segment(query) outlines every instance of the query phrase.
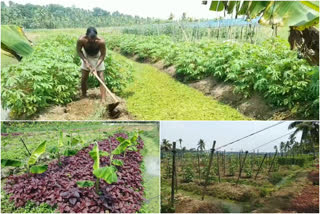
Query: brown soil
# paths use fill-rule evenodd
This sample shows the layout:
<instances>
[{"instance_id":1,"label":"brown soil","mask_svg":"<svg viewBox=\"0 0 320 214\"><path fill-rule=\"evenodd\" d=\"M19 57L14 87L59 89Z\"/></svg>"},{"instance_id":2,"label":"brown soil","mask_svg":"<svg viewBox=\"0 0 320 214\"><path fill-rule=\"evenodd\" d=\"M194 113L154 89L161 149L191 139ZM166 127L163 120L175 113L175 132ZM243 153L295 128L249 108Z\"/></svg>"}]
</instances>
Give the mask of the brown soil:
<instances>
[{"instance_id":1,"label":"brown soil","mask_svg":"<svg viewBox=\"0 0 320 214\"><path fill-rule=\"evenodd\" d=\"M219 205L219 204L214 203L206 201L196 200L198 199L193 199L187 196L182 196L181 194L177 194L176 198L177 202L175 204L175 212L178 213L221 213L223 212Z\"/></svg>"},{"instance_id":2,"label":"brown soil","mask_svg":"<svg viewBox=\"0 0 320 214\"><path fill-rule=\"evenodd\" d=\"M124 100L118 97L117 98L121 101L119 105L116 109L120 110L121 114L120 114L119 118L113 119L109 117L108 112L107 105L112 102L111 98L107 96L107 101L103 105L100 100L100 92L98 87L94 89L88 89L88 97L77 100L70 103L65 106L53 106L36 115L33 119L36 120L133 120L134 118L128 113L126 109L126 105Z\"/></svg>"}]
</instances>

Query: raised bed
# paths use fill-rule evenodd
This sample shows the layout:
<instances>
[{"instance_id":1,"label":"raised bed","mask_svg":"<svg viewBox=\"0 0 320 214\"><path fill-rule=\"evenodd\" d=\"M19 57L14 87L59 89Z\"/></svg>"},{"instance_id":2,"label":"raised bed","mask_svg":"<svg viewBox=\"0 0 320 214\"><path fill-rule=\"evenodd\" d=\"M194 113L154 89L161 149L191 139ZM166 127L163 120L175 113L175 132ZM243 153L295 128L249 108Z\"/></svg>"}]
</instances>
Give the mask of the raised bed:
<instances>
[{"instance_id":1,"label":"raised bed","mask_svg":"<svg viewBox=\"0 0 320 214\"><path fill-rule=\"evenodd\" d=\"M14 200L16 207L24 206L29 199L37 204L46 203L52 206L56 206L60 212L81 213L104 213L108 212L117 213L133 213L139 211L143 203L144 188L142 184L142 176L140 166L143 158L140 152L144 145L142 139L138 137L138 151L127 151L126 154L116 155L116 158L123 161L123 166L117 166L117 170L118 181L110 185L100 178L100 183L101 195L96 194L94 187L81 188L77 186L76 181L88 180L95 181L95 178L92 172L93 161L88 152L92 150L93 145L84 148L78 152L75 156L67 157L63 157L61 166L55 161L50 163L46 172L42 174L33 174L13 175L8 178L4 188L7 194L12 194L10 199ZM100 150L109 152L115 149L119 144L116 138L119 137L128 138L126 134L120 133L98 143ZM101 157L100 162L101 166L109 165L109 157Z\"/></svg>"}]
</instances>

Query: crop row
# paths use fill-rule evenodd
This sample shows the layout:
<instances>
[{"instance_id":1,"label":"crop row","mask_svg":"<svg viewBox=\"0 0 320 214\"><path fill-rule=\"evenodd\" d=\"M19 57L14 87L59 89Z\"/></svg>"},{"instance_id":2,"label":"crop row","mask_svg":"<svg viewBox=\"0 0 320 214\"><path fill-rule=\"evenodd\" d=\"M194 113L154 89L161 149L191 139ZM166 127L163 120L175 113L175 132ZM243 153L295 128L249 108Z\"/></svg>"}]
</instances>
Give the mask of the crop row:
<instances>
[{"instance_id":1,"label":"crop row","mask_svg":"<svg viewBox=\"0 0 320 214\"><path fill-rule=\"evenodd\" d=\"M54 105L65 104L71 102L77 94L80 83L80 59L76 54L75 47L76 41L76 37L65 35L60 35L40 42L35 46L34 51L31 56L24 58L20 63L12 65L3 69L1 85L2 107L10 109L13 117L29 117L41 109L50 105ZM122 61L118 60L109 52L104 62L107 64L105 72L106 72L105 78L108 85L113 91L118 92L122 90L125 85L131 78L131 65ZM92 77L89 78L89 86L95 86L99 83Z\"/></svg>"},{"instance_id":2,"label":"crop row","mask_svg":"<svg viewBox=\"0 0 320 214\"><path fill-rule=\"evenodd\" d=\"M209 76L212 76L221 81L230 82L235 86L234 92L249 98L255 91L263 96L270 105L280 107L291 110L292 113L302 115L303 118L318 118L318 113L319 99L318 95L319 89L319 74L318 67L310 66L305 59L297 59L297 52L289 50L288 42L278 38L274 38L266 41L259 45L244 43L245 44L228 41L220 43L212 40L204 40L193 42L174 42L167 36L141 36L126 34L113 34L105 36L107 42L108 48L118 50L125 55L137 56L137 60L146 60L154 62L162 60L167 67L173 65L176 69L176 77L180 80L184 82L199 80Z\"/></svg>"}]
</instances>

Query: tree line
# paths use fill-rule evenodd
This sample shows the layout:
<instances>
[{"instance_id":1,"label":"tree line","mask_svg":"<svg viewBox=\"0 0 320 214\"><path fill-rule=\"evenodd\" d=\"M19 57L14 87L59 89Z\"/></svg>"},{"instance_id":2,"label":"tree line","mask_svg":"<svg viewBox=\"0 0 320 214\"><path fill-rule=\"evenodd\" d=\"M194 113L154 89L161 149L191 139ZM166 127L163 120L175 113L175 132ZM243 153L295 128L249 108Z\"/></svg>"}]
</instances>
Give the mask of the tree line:
<instances>
[{"instance_id":1,"label":"tree line","mask_svg":"<svg viewBox=\"0 0 320 214\"><path fill-rule=\"evenodd\" d=\"M150 24L159 22L159 19L149 18L144 18L137 16L126 15L118 12L118 11L112 13L97 7L92 10L88 10L74 7L65 7L55 4L51 4L43 6L30 4L23 5L10 1L8 5L1 1L1 24L5 25L9 24L21 26L30 29L36 29L45 28L49 29L64 28L78 28L92 26L98 27L119 26L127 26L139 24Z\"/></svg>"}]
</instances>

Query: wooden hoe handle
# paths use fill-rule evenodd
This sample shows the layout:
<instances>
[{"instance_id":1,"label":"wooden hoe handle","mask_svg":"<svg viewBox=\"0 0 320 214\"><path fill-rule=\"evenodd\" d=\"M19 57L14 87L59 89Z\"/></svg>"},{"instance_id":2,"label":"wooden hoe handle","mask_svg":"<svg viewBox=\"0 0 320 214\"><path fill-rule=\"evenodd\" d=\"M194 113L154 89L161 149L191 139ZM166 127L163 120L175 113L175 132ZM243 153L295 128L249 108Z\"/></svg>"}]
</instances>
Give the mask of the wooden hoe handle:
<instances>
[{"instance_id":1,"label":"wooden hoe handle","mask_svg":"<svg viewBox=\"0 0 320 214\"><path fill-rule=\"evenodd\" d=\"M112 98L115 102L119 102L115 96L113 94L107 87L103 81L101 80L97 74L98 73L92 72L97 79L104 87L108 93Z\"/></svg>"}]
</instances>

